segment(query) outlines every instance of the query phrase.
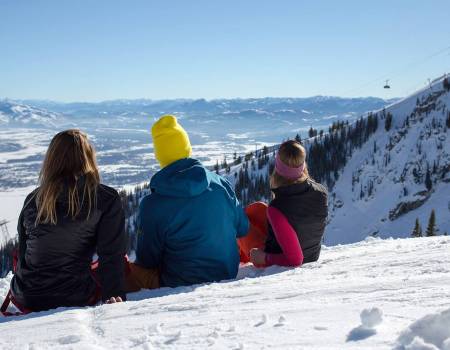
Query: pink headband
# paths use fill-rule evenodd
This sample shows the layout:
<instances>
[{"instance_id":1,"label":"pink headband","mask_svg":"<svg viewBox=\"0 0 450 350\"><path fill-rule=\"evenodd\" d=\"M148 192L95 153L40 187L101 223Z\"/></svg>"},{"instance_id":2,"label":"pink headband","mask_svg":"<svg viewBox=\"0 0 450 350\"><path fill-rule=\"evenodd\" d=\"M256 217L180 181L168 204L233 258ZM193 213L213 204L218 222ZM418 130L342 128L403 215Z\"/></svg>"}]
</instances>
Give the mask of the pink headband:
<instances>
[{"instance_id":1,"label":"pink headband","mask_svg":"<svg viewBox=\"0 0 450 350\"><path fill-rule=\"evenodd\" d=\"M279 154L277 153L275 165L276 172L283 177L290 179L297 179L301 177L303 173L305 166L305 162L300 166L296 168L290 167L281 161Z\"/></svg>"}]
</instances>

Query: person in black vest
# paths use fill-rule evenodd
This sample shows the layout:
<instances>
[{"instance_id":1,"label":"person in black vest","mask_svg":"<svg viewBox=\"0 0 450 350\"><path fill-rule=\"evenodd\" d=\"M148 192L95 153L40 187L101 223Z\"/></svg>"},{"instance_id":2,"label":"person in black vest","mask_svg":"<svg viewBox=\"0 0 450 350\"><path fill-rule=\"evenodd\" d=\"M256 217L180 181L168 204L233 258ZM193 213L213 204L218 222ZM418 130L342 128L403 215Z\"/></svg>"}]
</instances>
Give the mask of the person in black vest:
<instances>
[{"instance_id":1,"label":"person in black vest","mask_svg":"<svg viewBox=\"0 0 450 350\"><path fill-rule=\"evenodd\" d=\"M306 161L306 152L303 146L297 141L290 140L283 143L280 147L276 157L275 168L270 180L272 192L274 197L268 206L261 202L254 203L245 208L251 223L250 231L247 236L238 240L242 262L250 261L257 266L268 266L272 265L289 266L299 266L303 264L319 260L322 239L324 232L328 210L327 191L325 187L311 179L308 172Z\"/></svg>"},{"instance_id":2,"label":"person in black vest","mask_svg":"<svg viewBox=\"0 0 450 350\"><path fill-rule=\"evenodd\" d=\"M92 305L99 301L110 303L125 300L124 283L124 258L126 251L125 220L120 198L116 190L101 184L94 150L85 134L78 130L68 130L59 133L52 139L45 157L40 175L40 186L27 196L18 221L19 246L17 266L12 280L7 302L12 302L22 313L52 309L63 306L79 306ZM92 259L95 252L98 256L98 268L94 271L91 266Z\"/></svg>"}]
</instances>

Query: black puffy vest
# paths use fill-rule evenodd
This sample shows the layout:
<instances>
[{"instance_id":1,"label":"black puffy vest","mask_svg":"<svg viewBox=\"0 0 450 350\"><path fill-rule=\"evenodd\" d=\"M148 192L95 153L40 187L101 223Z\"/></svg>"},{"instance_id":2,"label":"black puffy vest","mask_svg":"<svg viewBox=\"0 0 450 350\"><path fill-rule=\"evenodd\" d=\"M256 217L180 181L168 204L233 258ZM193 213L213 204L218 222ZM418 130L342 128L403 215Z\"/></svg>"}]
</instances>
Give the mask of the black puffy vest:
<instances>
[{"instance_id":1,"label":"black puffy vest","mask_svg":"<svg viewBox=\"0 0 450 350\"><path fill-rule=\"evenodd\" d=\"M283 213L297 234L304 256L304 263L312 262L318 260L320 254L322 237L323 237L328 212L327 191L325 187L309 179L304 182L278 188L273 190L276 198L271 201L270 206L275 207ZM282 254L282 250L277 241L272 228L269 223L268 235L266 240L265 253Z\"/></svg>"}]
</instances>

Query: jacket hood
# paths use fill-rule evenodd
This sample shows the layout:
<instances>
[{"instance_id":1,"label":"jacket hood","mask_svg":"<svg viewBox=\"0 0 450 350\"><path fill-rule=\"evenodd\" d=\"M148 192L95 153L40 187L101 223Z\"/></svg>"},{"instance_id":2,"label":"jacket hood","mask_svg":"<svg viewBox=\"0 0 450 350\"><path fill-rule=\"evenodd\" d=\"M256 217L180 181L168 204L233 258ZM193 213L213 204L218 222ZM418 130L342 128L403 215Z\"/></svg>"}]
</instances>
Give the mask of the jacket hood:
<instances>
[{"instance_id":1,"label":"jacket hood","mask_svg":"<svg viewBox=\"0 0 450 350\"><path fill-rule=\"evenodd\" d=\"M184 158L173 163L156 173L151 180L150 185L152 192L162 195L174 197L193 197L199 195L208 189L211 181L211 173L197 160L190 158Z\"/></svg>"}]
</instances>

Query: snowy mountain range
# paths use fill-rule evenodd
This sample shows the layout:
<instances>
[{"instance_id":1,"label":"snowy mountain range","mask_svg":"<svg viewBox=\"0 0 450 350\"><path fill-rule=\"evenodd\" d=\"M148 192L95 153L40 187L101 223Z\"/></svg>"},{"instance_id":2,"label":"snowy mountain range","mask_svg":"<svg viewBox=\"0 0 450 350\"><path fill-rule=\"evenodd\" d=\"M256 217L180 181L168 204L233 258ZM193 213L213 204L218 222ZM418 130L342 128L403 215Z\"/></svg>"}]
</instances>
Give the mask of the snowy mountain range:
<instances>
[{"instance_id":1,"label":"snowy mountain range","mask_svg":"<svg viewBox=\"0 0 450 350\"><path fill-rule=\"evenodd\" d=\"M0 100L0 125L4 127L25 126L49 126L56 125L56 121L61 121L62 117L59 113L51 112L45 109L40 108L7 100Z\"/></svg>"},{"instance_id":2,"label":"snowy mountain range","mask_svg":"<svg viewBox=\"0 0 450 350\"><path fill-rule=\"evenodd\" d=\"M103 180L110 185L120 187L138 184L147 181L156 170L157 165L152 155L153 148L149 131L154 121L162 114L176 114L189 134L194 150L195 156L207 165L211 165L225 156L230 157L234 152L243 153L258 146L274 144L296 132L302 132L312 125L316 127L327 126L331 121L342 120L352 121L363 112L384 106L388 101L375 98L346 99L331 97L314 97L302 99L282 98L219 100L170 100L162 101L140 100L123 100L95 103L62 103L47 101L22 101L0 100L0 191L35 185L43 155L52 136L60 130L71 128L79 128L89 135L96 149Z\"/></svg>"},{"instance_id":3,"label":"snowy mountain range","mask_svg":"<svg viewBox=\"0 0 450 350\"><path fill-rule=\"evenodd\" d=\"M82 102L64 103L41 100L18 100L17 103L33 106L54 112L77 117L92 117L96 115L124 116L129 115L158 115L169 112L190 115L240 115L244 116L249 115L269 114L276 115L280 114L293 115L308 115L313 114L317 116L345 114L351 112L358 114L381 107L397 99L387 100L373 97L351 98L345 98L329 96L315 96L304 98L277 98L219 99L213 100L195 99L151 100L147 99L127 100L117 100L98 102Z\"/></svg>"}]
</instances>

